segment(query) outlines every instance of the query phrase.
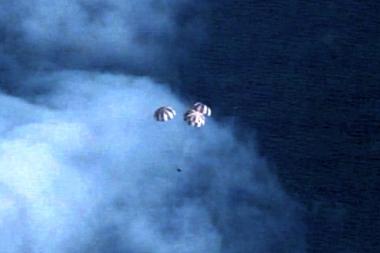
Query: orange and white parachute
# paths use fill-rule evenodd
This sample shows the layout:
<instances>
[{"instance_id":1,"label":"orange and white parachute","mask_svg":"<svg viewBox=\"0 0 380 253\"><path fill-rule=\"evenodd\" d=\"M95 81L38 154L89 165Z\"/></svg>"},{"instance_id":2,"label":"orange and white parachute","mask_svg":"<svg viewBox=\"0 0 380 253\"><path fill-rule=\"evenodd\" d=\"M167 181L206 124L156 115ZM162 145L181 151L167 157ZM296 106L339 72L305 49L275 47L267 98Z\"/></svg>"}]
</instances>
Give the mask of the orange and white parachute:
<instances>
[{"instance_id":1,"label":"orange and white parachute","mask_svg":"<svg viewBox=\"0 0 380 253\"><path fill-rule=\"evenodd\" d=\"M168 106L164 106L159 108L154 112L154 118L158 121L165 122L171 120L175 117L176 113L174 109Z\"/></svg>"},{"instance_id":2,"label":"orange and white parachute","mask_svg":"<svg viewBox=\"0 0 380 253\"><path fill-rule=\"evenodd\" d=\"M211 116L211 108L208 106L200 102L196 102L192 107L192 109L193 109L201 113L206 116Z\"/></svg>"},{"instance_id":3,"label":"orange and white parachute","mask_svg":"<svg viewBox=\"0 0 380 253\"><path fill-rule=\"evenodd\" d=\"M205 119L204 115L200 112L193 109L191 109L184 114L184 119L190 126L197 127L201 127L205 125Z\"/></svg>"}]
</instances>

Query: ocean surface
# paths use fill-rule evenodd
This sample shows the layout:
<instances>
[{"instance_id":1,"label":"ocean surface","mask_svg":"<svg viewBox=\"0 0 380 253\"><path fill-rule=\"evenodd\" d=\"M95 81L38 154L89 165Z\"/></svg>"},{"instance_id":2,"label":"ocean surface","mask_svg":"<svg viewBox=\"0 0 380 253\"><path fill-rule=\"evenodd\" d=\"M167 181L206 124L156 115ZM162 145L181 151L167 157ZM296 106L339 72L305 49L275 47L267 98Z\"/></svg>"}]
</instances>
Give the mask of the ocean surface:
<instances>
[{"instance_id":1,"label":"ocean surface","mask_svg":"<svg viewBox=\"0 0 380 253\"><path fill-rule=\"evenodd\" d=\"M306 226L307 252L380 252L380 36L380 1L324 1L247 1L222 0L211 3L201 14L207 23L201 27L207 35L200 49L193 52L182 62L178 80L184 84L178 91L184 96L205 101L213 106L216 119L235 122L237 133L254 133L260 153L268 159L285 190L302 205L304 212L302 219Z\"/></svg>"}]
</instances>

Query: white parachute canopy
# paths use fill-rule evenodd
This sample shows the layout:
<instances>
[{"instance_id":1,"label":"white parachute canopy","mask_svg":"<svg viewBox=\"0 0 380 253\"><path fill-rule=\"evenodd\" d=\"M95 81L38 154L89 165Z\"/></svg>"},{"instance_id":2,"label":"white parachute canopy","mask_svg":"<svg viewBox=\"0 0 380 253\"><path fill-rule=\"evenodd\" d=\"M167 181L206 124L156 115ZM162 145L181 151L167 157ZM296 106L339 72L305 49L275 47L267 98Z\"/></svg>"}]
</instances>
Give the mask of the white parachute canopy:
<instances>
[{"instance_id":1,"label":"white parachute canopy","mask_svg":"<svg viewBox=\"0 0 380 253\"><path fill-rule=\"evenodd\" d=\"M176 113L174 109L168 106L164 106L159 108L154 112L154 118L158 121L165 122L170 120L174 118L176 114Z\"/></svg>"},{"instance_id":2,"label":"white parachute canopy","mask_svg":"<svg viewBox=\"0 0 380 253\"><path fill-rule=\"evenodd\" d=\"M202 113L197 111L193 109L191 109L184 114L184 119L190 126L197 127L201 127L205 125L205 117Z\"/></svg>"},{"instance_id":3,"label":"white parachute canopy","mask_svg":"<svg viewBox=\"0 0 380 253\"><path fill-rule=\"evenodd\" d=\"M211 115L211 108L208 106L200 102L197 102L193 104L192 109L201 113L206 116L210 117Z\"/></svg>"}]
</instances>

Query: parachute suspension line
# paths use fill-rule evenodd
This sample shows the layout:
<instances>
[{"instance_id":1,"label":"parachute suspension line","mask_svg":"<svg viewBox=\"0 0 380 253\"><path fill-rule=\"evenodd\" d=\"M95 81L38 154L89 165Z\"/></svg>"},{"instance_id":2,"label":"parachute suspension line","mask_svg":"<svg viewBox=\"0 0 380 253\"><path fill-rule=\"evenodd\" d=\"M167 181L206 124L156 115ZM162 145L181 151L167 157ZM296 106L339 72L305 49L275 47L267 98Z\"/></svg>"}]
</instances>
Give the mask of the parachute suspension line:
<instances>
[{"instance_id":1,"label":"parachute suspension line","mask_svg":"<svg viewBox=\"0 0 380 253\"><path fill-rule=\"evenodd\" d=\"M191 139L188 139L184 141L180 156L178 167L182 169L188 167L187 161L190 157L189 156L191 153L191 149L192 151L193 144Z\"/></svg>"},{"instance_id":2,"label":"parachute suspension line","mask_svg":"<svg viewBox=\"0 0 380 253\"><path fill-rule=\"evenodd\" d=\"M183 119L189 126L195 128L200 129L205 125L206 121L206 117L210 117L212 112L210 107L200 102L195 102L189 110L185 112ZM195 137L195 139L193 135L184 140L180 158L179 163L177 167L177 171L182 171L182 166L189 167L185 164L187 159L192 158L191 155L192 151L197 150L196 144L197 140L199 140L201 136ZM156 121L161 122L166 122L172 120L176 115L176 111L172 107L168 106L162 106L155 110L153 115ZM196 130L199 136L200 130Z\"/></svg>"},{"instance_id":3,"label":"parachute suspension line","mask_svg":"<svg viewBox=\"0 0 380 253\"><path fill-rule=\"evenodd\" d=\"M183 120L190 126L200 130L196 130L196 135L200 135L201 131L201 128L205 125L206 121L206 117L211 117L211 108L206 105L200 102L196 102L189 110L185 112ZM199 140L201 136L195 136L193 135L186 140L185 140L183 145L182 154L179 163L179 167L186 166L184 167L189 167L185 164L187 159L191 159L193 157L189 156L193 153L192 151L196 150L197 140Z\"/></svg>"},{"instance_id":4,"label":"parachute suspension line","mask_svg":"<svg viewBox=\"0 0 380 253\"><path fill-rule=\"evenodd\" d=\"M202 131L201 129L194 129L194 133L190 136L187 137L183 142L183 144L179 160L179 162L178 166L185 169L189 167L191 162L198 159L195 155L196 151L198 148L199 143L199 139L201 139Z\"/></svg>"},{"instance_id":5,"label":"parachute suspension line","mask_svg":"<svg viewBox=\"0 0 380 253\"><path fill-rule=\"evenodd\" d=\"M191 139L187 139L184 143L183 152L184 155L189 155L187 154L191 153L192 147L193 147L193 143Z\"/></svg>"}]
</instances>

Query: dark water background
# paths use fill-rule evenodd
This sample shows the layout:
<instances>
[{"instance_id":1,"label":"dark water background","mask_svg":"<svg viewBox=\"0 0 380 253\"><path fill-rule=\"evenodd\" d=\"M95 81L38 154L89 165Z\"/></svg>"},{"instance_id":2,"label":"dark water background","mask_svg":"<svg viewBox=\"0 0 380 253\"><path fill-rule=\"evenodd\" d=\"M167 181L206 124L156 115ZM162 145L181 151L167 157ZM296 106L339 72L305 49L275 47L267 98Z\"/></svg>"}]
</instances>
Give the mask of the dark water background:
<instances>
[{"instance_id":1,"label":"dark water background","mask_svg":"<svg viewBox=\"0 0 380 253\"><path fill-rule=\"evenodd\" d=\"M184 84L180 90L181 94L208 102L215 108L216 117L233 117L246 132L255 130L260 152L275 164L275 170L288 193L303 204L305 212L304 219L307 229L306 235L308 252L380 252L380 73L380 1L323 1L241 1L225 0L213 2L203 14L207 22L205 28L210 38L199 49L193 52L181 63L179 79Z\"/></svg>"}]
</instances>

